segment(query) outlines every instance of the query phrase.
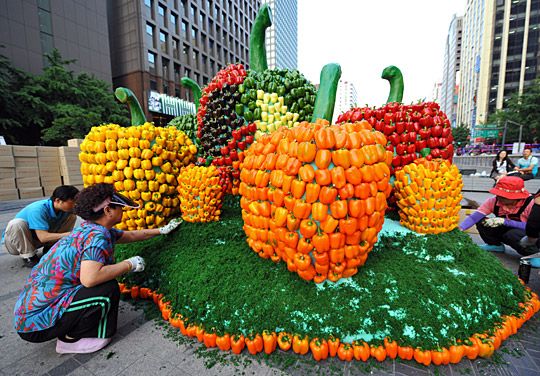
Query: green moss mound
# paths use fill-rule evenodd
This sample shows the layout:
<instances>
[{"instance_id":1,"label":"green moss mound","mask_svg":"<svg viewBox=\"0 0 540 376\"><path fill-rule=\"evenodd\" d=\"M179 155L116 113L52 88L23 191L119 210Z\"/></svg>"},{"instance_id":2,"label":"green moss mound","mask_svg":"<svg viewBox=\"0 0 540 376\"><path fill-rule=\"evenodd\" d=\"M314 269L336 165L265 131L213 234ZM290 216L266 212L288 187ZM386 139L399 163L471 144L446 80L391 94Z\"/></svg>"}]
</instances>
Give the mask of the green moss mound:
<instances>
[{"instance_id":1,"label":"green moss mound","mask_svg":"<svg viewBox=\"0 0 540 376\"><path fill-rule=\"evenodd\" d=\"M238 200L230 199L225 202L222 221L208 224L185 224L175 233L144 242L117 246L116 255L119 260L140 254L147 262L146 271L127 275L124 282L160 290L171 302L173 310L204 326L206 330L245 334L273 330L326 337L332 334L347 342L358 338L377 344L387 337L397 340L400 344L429 349L450 345L457 339L465 339L476 333L490 332L501 320L501 316L522 312L518 305L525 300L527 292L515 276L492 255L480 250L467 235L456 230L442 235L417 236L413 234L382 236L365 264L354 277L335 284L327 283L320 285L304 281L286 269L285 263L274 264L257 256L246 244Z\"/></svg>"}]
</instances>

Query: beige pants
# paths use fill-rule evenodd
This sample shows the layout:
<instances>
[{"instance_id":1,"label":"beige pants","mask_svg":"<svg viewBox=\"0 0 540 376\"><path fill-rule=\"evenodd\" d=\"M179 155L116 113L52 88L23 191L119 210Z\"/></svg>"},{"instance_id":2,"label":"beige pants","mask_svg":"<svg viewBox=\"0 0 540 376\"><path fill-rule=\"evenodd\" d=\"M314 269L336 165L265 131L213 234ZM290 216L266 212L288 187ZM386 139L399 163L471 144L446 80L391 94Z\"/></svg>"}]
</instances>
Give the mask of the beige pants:
<instances>
[{"instance_id":1,"label":"beige pants","mask_svg":"<svg viewBox=\"0 0 540 376\"><path fill-rule=\"evenodd\" d=\"M29 258L35 255L37 249L46 246L51 247L55 242L43 243L40 242L32 236L32 233L28 226L28 224L24 219L15 218L9 222L6 228L4 236L4 244L8 252L13 255L19 255L24 258ZM76 216L71 213L64 221L53 228L48 229L50 233L57 233L70 232L74 227L76 220Z\"/></svg>"}]
</instances>

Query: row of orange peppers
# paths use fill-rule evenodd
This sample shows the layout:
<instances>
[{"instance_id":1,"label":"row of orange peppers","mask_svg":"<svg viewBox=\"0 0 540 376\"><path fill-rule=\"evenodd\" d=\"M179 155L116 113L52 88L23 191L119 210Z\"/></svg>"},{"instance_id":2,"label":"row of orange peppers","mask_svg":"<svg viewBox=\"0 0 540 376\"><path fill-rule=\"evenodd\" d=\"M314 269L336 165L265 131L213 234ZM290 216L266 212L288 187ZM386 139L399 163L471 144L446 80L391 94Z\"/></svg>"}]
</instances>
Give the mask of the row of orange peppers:
<instances>
[{"instance_id":1,"label":"row of orange peppers","mask_svg":"<svg viewBox=\"0 0 540 376\"><path fill-rule=\"evenodd\" d=\"M284 351L293 350L296 354L306 355L310 350L314 359L318 361L337 356L340 360L347 361L357 360L366 361L371 357L382 363L386 358L394 359L398 357L404 360L413 360L426 366L433 365L443 365L459 363L465 357L471 360L481 357L490 357L510 335L515 334L520 327L536 313L540 310L540 301L537 294L532 292L529 300L519 304L524 312L519 316L502 316L502 323L496 326L491 334L475 334L463 341L457 340L455 344L448 347L443 347L431 350L398 345L396 341L385 338L382 345L371 345L364 341L355 341L351 343L342 343L339 338L332 336L326 339L318 338L310 338L304 335L281 332L277 333L265 330L261 335L257 333L246 336L242 334L236 335L225 334L219 335L214 332L206 332L202 326L191 323L178 314L174 314L169 303L165 301L164 296L147 288L135 286L129 288L124 284L120 283L120 291L124 294L129 294L134 299L152 299L158 306L164 320L168 321L174 327L179 329L183 335L195 338L209 348L216 347L223 351L230 351L238 355L246 348L249 353L253 355L263 352L270 355L278 348Z\"/></svg>"}]
</instances>

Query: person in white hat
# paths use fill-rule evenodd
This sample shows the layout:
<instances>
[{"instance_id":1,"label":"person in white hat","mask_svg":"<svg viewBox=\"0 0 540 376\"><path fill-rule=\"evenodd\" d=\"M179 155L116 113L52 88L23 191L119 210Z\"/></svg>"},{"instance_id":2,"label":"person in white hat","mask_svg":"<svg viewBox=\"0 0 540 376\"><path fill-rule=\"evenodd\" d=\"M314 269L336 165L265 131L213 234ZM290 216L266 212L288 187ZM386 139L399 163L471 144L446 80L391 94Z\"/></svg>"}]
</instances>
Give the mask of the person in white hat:
<instances>
[{"instance_id":1,"label":"person in white hat","mask_svg":"<svg viewBox=\"0 0 540 376\"><path fill-rule=\"evenodd\" d=\"M56 352L61 353L88 353L96 351L106 346L116 332L119 300L120 292L116 278L126 273L143 271L145 266L144 260L139 255L115 264L114 257L114 244L145 240L161 234L167 234L177 228L181 221L174 220L162 228L131 231L122 231L112 227L122 221L122 207L138 208L138 204L116 192L111 184L97 184L86 188L77 195L74 210L84 221L67 236L58 241L33 269L19 297L14 310L14 327L22 339L32 342L43 342L57 338Z\"/></svg>"}]
</instances>

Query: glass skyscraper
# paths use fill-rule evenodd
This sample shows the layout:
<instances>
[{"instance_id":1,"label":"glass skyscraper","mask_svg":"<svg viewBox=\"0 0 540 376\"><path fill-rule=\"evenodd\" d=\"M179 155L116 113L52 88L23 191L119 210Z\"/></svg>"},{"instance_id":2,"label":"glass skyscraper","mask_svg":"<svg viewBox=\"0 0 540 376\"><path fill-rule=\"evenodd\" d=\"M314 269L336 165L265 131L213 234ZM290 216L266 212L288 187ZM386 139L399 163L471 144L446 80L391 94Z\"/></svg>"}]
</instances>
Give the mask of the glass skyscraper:
<instances>
[{"instance_id":1,"label":"glass skyscraper","mask_svg":"<svg viewBox=\"0 0 540 376\"><path fill-rule=\"evenodd\" d=\"M298 61L297 53L298 49L298 9L296 0L262 0L260 4L268 4L272 13L272 26L267 30L266 41L266 46L268 63L269 69L280 68L297 69Z\"/></svg>"}]
</instances>

